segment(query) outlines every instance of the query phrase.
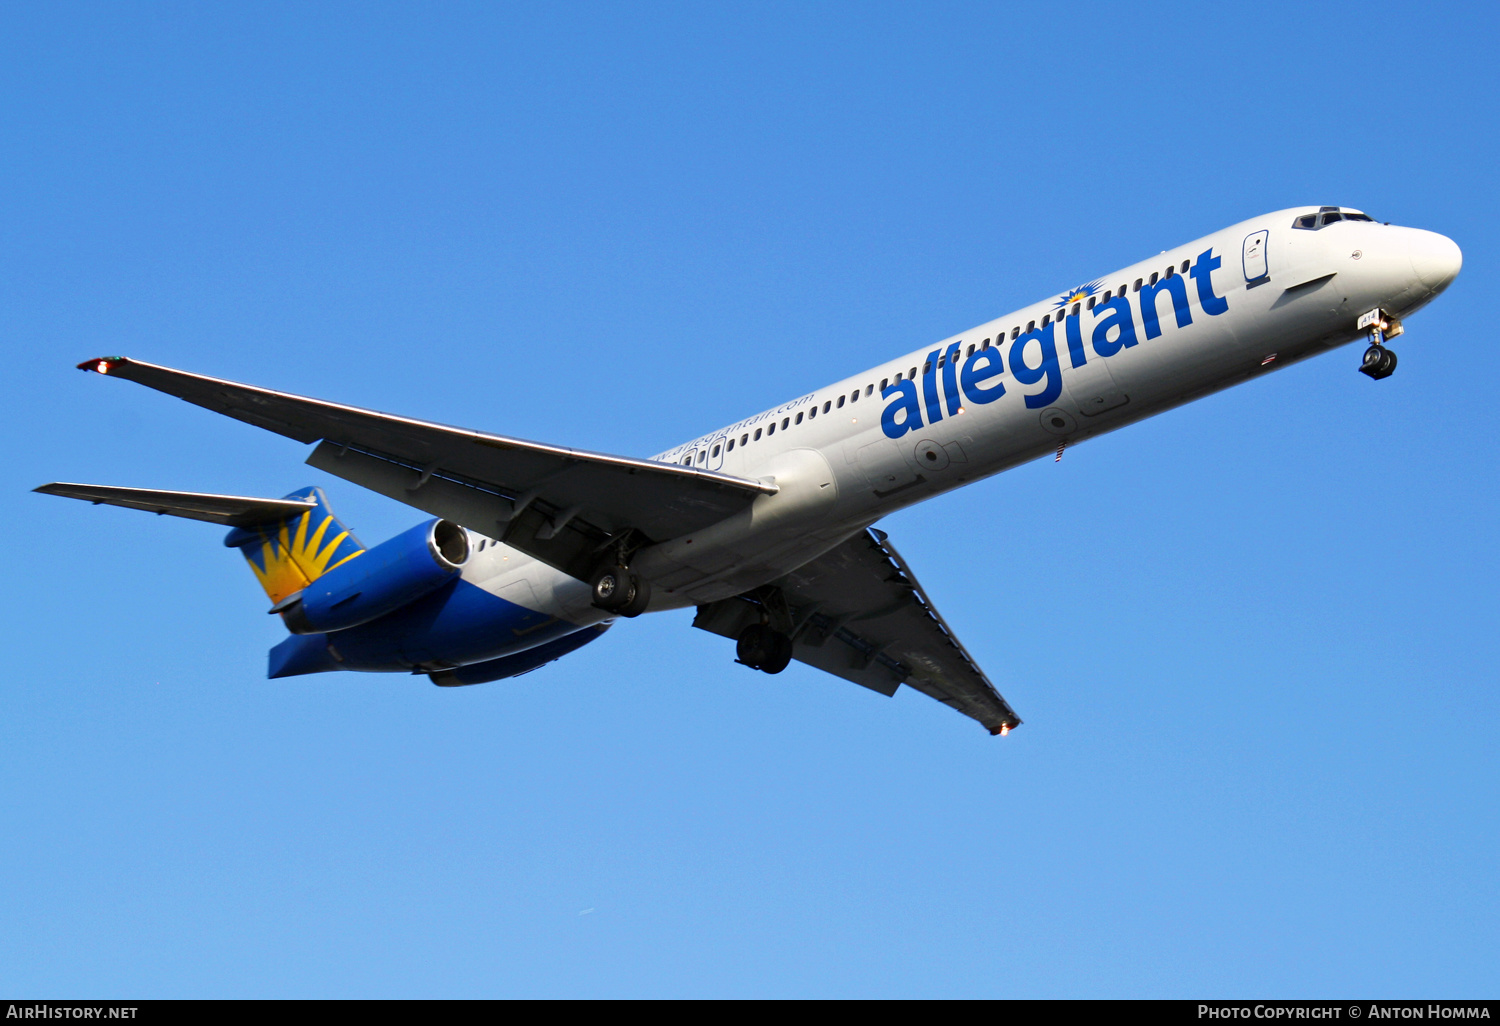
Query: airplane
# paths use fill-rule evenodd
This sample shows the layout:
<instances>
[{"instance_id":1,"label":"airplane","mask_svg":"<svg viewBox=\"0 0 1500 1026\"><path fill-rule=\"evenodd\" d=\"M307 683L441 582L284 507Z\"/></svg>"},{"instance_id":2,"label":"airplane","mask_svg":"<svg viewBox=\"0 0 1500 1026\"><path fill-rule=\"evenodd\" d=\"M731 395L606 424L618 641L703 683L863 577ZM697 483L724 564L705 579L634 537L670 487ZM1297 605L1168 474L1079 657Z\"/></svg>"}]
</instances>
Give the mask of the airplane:
<instances>
[{"instance_id":1,"label":"airplane","mask_svg":"<svg viewBox=\"0 0 1500 1026\"><path fill-rule=\"evenodd\" d=\"M1377 381L1393 373L1402 321L1447 288L1462 267L1461 249L1439 233L1381 223L1350 207L1296 207L1253 218L797 397L646 459L579 450L407 418L114 357L87 360L80 369L136 382L314 447L306 463L435 517L368 549L334 515L321 488L305 488L278 499L66 483L44 484L39 492L216 523L231 529L223 544L242 553L290 633L268 656L271 679L338 670L424 674L439 686L469 686L528 673L597 639L621 618L694 606L693 626L735 641L736 662L775 675L796 660L890 697L904 683L1003 735L1022 722L959 640L888 536L873 525L889 513L1153 415L1359 339L1369 340L1358 370Z\"/></svg>"}]
</instances>

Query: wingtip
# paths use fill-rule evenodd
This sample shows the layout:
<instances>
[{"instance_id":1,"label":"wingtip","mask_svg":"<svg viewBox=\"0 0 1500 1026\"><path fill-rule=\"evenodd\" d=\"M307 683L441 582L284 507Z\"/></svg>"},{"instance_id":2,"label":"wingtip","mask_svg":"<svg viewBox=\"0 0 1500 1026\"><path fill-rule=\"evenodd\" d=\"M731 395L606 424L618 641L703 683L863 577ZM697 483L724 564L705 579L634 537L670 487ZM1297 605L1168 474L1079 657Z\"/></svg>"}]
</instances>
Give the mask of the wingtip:
<instances>
[{"instance_id":1,"label":"wingtip","mask_svg":"<svg viewBox=\"0 0 1500 1026\"><path fill-rule=\"evenodd\" d=\"M128 362L127 358L119 356L97 358L85 361L77 365L77 369L87 372L94 372L102 374L108 374L117 367Z\"/></svg>"}]
</instances>

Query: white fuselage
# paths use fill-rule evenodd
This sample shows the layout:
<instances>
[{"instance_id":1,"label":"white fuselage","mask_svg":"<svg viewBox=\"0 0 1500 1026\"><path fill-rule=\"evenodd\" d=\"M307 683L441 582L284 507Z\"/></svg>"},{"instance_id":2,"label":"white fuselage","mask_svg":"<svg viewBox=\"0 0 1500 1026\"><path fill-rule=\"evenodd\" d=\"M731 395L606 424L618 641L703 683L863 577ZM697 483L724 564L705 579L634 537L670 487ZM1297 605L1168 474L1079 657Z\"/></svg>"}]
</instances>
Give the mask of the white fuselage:
<instances>
[{"instance_id":1,"label":"white fuselage","mask_svg":"<svg viewBox=\"0 0 1500 1026\"><path fill-rule=\"evenodd\" d=\"M648 547L631 566L653 583L653 611L727 598L774 580L897 509L1362 337L1357 318L1376 307L1402 318L1428 302L1455 277L1461 260L1457 246L1440 234L1361 220L1344 220L1312 230L1292 226L1320 208L1296 208L1256 217L907 354L657 455L653 458L775 483L779 491L709 529ZM533 599L522 603L584 626L609 616L590 605L588 586L505 546L489 541L463 576L493 593Z\"/></svg>"}]
</instances>

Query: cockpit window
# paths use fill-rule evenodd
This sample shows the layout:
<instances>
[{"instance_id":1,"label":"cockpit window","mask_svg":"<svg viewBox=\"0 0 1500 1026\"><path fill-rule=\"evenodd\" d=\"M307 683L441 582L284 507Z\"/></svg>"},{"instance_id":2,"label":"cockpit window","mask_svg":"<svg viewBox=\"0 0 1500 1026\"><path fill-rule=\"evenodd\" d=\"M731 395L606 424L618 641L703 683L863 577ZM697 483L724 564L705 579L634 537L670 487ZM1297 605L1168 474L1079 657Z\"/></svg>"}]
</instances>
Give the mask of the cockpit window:
<instances>
[{"instance_id":1,"label":"cockpit window","mask_svg":"<svg viewBox=\"0 0 1500 1026\"><path fill-rule=\"evenodd\" d=\"M1293 227L1298 229L1315 230L1343 220L1373 222L1373 218L1363 213L1355 211L1343 211L1336 207L1325 207L1315 214L1306 214L1298 216L1293 223Z\"/></svg>"}]
</instances>

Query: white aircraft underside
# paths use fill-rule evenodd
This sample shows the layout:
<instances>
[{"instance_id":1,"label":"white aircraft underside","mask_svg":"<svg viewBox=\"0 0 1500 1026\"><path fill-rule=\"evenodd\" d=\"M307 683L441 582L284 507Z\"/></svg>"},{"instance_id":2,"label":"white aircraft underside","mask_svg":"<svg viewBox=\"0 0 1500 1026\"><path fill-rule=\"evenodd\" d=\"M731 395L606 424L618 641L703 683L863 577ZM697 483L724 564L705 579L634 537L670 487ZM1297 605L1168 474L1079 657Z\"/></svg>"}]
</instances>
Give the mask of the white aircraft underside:
<instances>
[{"instance_id":1,"label":"white aircraft underside","mask_svg":"<svg viewBox=\"0 0 1500 1026\"><path fill-rule=\"evenodd\" d=\"M696 605L695 626L736 640L740 661L774 673L796 659L889 696L905 682L1002 734L1021 722L947 626L888 538L870 525L900 508L1359 338L1372 341L1361 370L1378 379L1395 367L1385 341L1401 332L1401 321L1445 289L1462 267L1458 246L1434 232L1381 224L1347 208L1303 206L1254 218L867 370L645 460L580 451L398 417L112 357L79 366L137 382L315 446L308 464L442 518L366 552L333 518L320 491L308 490L280 500L70 484L45 485L39 491L226 524L294 634L272 653L272 676L340 669L424 672L444 685L477 683L528 671L598 637L616 617Z\"/></svg>"}]
</instances>

